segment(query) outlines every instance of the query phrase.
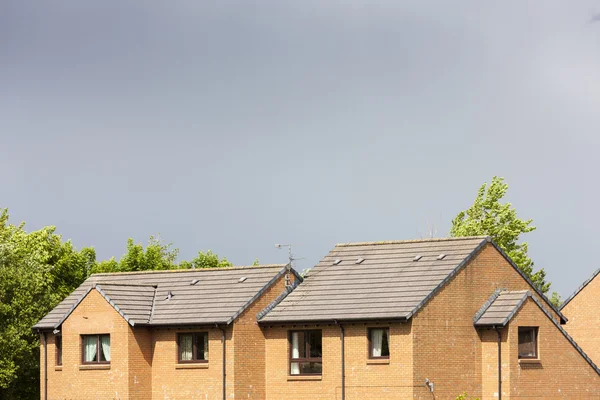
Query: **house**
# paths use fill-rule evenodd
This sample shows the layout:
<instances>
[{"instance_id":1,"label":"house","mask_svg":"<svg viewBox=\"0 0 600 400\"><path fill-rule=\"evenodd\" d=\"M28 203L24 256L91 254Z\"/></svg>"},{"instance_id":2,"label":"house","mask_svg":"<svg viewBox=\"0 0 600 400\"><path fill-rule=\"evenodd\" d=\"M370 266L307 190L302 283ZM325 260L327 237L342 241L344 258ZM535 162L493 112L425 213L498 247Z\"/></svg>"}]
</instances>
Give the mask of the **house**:
<instances>
[{"instance_id":1,"label":"house","mask_svg":"<svg viewBox=\"0 0 600 400\"><path fill-rule=\"evenodd\" d=\"M600 273L600 269L598 269L569 297L565 300L561 306L561 312L568 317L568 321L565 327L566 331L574 338L581 347L596 363L600 362L600 320L600 280L598 276Z\"/></svg>"},{"instance_id":2,"label":"house","mask_svg":"<svg viewBox=\"0 0 600 400\"><path fill-rule=\"evenodd\" d=\"M600 370L562 327L567 320L488 237L337 244L304 279L286 266L277 266L94 275L34 327L42 337L42 399L47 390L47 399L326 399L330 400L455 399L462 391L482 399L600 399Z\"/></svg>"},{"instance_id":3,"label":"house","mask_svg":"<svg viewBox=\"0 0 600 400\"><path fill-rule=\"evenodd\" d=\"M280 298L258 317L266 337L266 399L455 399L461 392L484 399L600 399L600 371L563 329L566 319L488 237L469 238L339 244L306 276L304 282L284 298Z\"/></svg>"},{"instance_id":4,"label":"house","mask_svg":"<svg viewBox=\"0 0 600 400\"><path fill-rule=\"evenodd\" d=\"M41 399L219 399L224 398L265 399L264 337L256 322L256 314L283 292L294 287L302 278L282 264L249 267L103 274L94 274L32 328L41 334Z\"/></svg>"}]
</instances>

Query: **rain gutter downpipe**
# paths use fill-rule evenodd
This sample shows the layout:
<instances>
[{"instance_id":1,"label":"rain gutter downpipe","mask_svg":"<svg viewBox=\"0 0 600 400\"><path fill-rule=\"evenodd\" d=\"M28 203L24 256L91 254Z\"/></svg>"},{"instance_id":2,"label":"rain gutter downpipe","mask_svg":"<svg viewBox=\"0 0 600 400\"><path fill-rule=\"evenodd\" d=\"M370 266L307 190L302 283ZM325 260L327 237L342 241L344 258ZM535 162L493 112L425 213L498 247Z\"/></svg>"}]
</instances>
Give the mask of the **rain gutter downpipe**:
<instances>
[{"instance_id":1,"label":"rain gutter downpipe","mask_svg":"<svg viewBox=\"0 0 600 400\"><path fill-rule=\"evenodd\" d=\"M345 400L345 330L343 325L339 324L337 320L334 320L335 324L340 327L341 333L341 367L342 371L341 382L341 400Z\"/></svg>"},{"instance_id":2,"label":"rain gutter downpipe","mask_svg":"<svg viewBox=\"0 0 600 400\"><path fill-rule=\"evenodd\" d=\"M226 400L226 336L225 329L217 324L215 324L216 327L221 330L222 334L222 340L223 344L222 349L222 400Z\"/></svg>"},{"instance_id":3,"label":"rain gutter downpipe","mask_svg":"<svg viewBox=\"0 0 600 400\"><path fill-rule=\"evenodd\" d=\"M502 368L501 359L501 330L496 326L495 325L494 329L497 333L498 343L498 393L498 400L502 400L502 373L501 366Z\"/></svg>"}]
</instances>

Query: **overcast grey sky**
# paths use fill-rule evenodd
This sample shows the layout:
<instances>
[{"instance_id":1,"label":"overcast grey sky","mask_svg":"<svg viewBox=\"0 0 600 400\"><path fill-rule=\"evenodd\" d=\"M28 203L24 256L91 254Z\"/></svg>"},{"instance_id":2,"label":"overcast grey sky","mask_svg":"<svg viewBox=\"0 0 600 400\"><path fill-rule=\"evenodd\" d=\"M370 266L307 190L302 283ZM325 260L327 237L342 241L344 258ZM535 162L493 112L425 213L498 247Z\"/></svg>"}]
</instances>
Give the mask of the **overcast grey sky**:
<instances>
[{"instance_id":1,"label":"overcast grey sky","mask_svg":"<svg viewBox=\"0 0 600 400\"><path fill-rule=\"evenodd\" d=\"M597 255L600 220L597 212L600 132L600 21L600 0L478 1L157 1L42 1L4 0L0 4L0 172L0 206L9 208L14 224L25 219L29 230L52 224L78 247L94 245L100 258L123 255L127 237L144 242L156 232L181 250L181 259L191 259L197 251L210 249L238 264L286 261L286 252L274 249L274 243L293 243L299 270L314 265L336 242L405 239L427 236L427 225L435 224L439 236L446 236L453 216L472 203L479 185L499 174L510 184L509 198L523 218L533 218L538 230L526 236L535 265L546 269L555 289L565 297L600 265Z\"/></svg>"}]
</instances>

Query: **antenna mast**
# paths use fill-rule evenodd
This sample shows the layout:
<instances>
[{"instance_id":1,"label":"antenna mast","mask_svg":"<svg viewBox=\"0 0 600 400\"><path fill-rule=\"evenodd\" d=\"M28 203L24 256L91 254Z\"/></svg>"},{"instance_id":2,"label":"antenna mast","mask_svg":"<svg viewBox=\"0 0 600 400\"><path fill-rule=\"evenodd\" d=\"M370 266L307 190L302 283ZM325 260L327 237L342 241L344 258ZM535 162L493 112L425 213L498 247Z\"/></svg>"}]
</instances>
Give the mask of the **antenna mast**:
<instances>
[{"instance_id":1,"label":"antenna mast","mask_svg":"<svg viewBox=\"0 0 600 400\"><path fill-rule=\"evenodd\" d=\"M292 264L295 259L293 257L292 249L292 245L290 244L276 244L275 247L279 249L283 248L284 247L288 247L288 263L286 266L285 283L285 287L288 288L292 286L290 272L291 272Z\"/></svg>"}]
</instances>

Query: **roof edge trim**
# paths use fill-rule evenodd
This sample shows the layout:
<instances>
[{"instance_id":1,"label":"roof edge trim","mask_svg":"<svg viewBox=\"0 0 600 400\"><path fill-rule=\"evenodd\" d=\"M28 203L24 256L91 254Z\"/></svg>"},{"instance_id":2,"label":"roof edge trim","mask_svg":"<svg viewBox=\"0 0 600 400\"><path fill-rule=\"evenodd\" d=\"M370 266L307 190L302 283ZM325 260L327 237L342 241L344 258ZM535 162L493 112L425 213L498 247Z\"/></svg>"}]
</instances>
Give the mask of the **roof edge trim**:
<instances>
[{"instance_id":1,"label":"roof edge trim","mask_svg":"<svg viewBox=\"0 0 600 400\"><path fill-rule=\"evenodd\" d=\"M378 245L401 244L405 244L425 242L439 242L454 241L474 239L486 239L490 236L483 235L481 236L473 236L457 237L435 238L426 238L420 239L400 240L379 241L363 242L353 242L337 243L335 247L365 246L370 245Z\"/></svg>"}]
</instances>

